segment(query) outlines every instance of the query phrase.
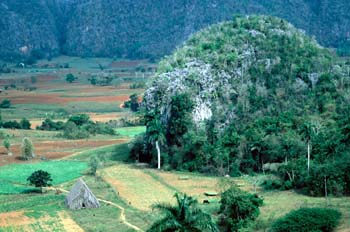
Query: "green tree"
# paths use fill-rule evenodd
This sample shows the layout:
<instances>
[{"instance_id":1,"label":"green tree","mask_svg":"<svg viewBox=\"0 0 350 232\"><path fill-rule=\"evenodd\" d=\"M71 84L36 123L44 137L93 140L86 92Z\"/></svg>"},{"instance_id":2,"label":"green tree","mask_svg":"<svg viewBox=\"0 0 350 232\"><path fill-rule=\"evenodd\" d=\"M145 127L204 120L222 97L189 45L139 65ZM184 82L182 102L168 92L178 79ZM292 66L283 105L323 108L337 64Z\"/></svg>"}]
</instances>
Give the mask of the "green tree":
<instances>
[{"instance_id":1,"label":"green tree","mask_svg":"<svg viewBox=\"0 0 350 232\"><path fill-rule=\"evenodd\" d=\"M137 112L139 109L140 105L139 101L138 96L137 94L134 94L130 95L130 108L133 112Z\"/></svg>"},{"instance_id":2,"label":"green tree","mask_svg":"<svg viewBox=\"0 0 350 232\"><path fill-rule=\"evenodd\" d=\"M11 101L8 99L3 99L1 103L0 104L0 108L10 108L11 106Z\"/></svg>"},{"instance_id":3,"label":"green tree","mask_svg":"<svg viewBox=\"0 0 350 232\"><path fill-rule=\"evenodd\" d=\"M35 156L34 153L34 148L32 142L29 138L25 137L22 142L22 149L21 153L22 159L27 160L34 157Z\"/></svg>"},{"instance_id":4,"label":"green tree","mask_svg":"<svg viewBox=\"0 0 350 232\"><path fill-rule=\"evenodd\" d=\"M20 122L21 129L26 129L27 130L31 129L31 124L29 120L25 118L23 118Z\"/></svg>"},{"instance_id":5,"label":"green tree","mask_svg":"<svg viewBox=\"0 0 350 232\"><path fill-rule=\"evenodd\" d=\"M90 122L90 118L89 115L85 114L77 114L79 115L74 115L69 118L68 121L69 122L73 122L75 125L80 126L81 126Z\"/></svg>"},{"instance_id":6,"label":"green tree","mask_svg":"<svg viewBox=\"0 0 350 232\"><path fill-rule=\"evenodd\" d=\"M51 182L53 181L50 174L48 172L41 170L39 170L34 172L27 178L27 182L28 180L31 186L32 185L38 188L40 188L40 191L43 192L42 189L43 187L47 187L52 185Z\"/></svg>"},{"instance_id":7,"label":"green tree","mask_svg":"<svg viewBox=\"0 0 350 232\"><path fill-rule=\"evenodd\" d=\"M74 82L77 78L71 73L70 73L66 75L66 81L70 83Z\"/></svg>"},{"instance_id":8,"label":"green tree","mask_svg":"<svg viewBox=\"0 0 350 232\"><path fill-rule=\"evenodd\" d=\"M8 153L9 156L13 155L12 154L10 150L11 144L9 138L5 138L3 141L3 145L6 149Z\"/></svg>"},{"instance_id":9,"label":"green tree","mask_svg":"<svg viewBox=\"0 0 350 232\"><path fill-rule=\"evenodd\" d=\"M179 145L181 137L185 134L192 125L191 113L194 107L194 104L190 97L190 95L186 93L182 94L179 94L172 97L171 100L170 116L167 129L167 133L166 137L169 145Z\"/></svg>"},{"instance_id":10,"label":"green tree","mask_svg":"<svg viewBox=\"0 0 350 232\"><path fill-rule=\"evenodd\" d=\"M152 207L159 210L166 215L164 218L154 223L151 228L146 231L151 232L164 232L168 231L189 232L203 232L207 231L214 232L218 231L218 230L210 215L203 212L198 206L198 202L190 196L184 195L175 194L177 205L175 206L168 204L157 204Z\"/></svg>"},{"instance_id":11,"label":"green tree","mask_svg":"<svg viewBox=\"0 0 350 232\"><path fill-rule=\"evenodd\" d=\"M90 171L93 176L96 176L96 173L98 168L100 164L100 160L96 157L98 156L94 156L90 157L89 163Z\"/></svg>"},{"instance_id":12,"label":"green tree","mask_svg":"<svg viewBox=\"0 0 350 232\"><path fill-rule=\"evenodd\" d=\"M259 198L256 194L247 193L234 186L222 193L220 210L221 220L221 224L226 231L237 231L241 228L245 227L249 222L256 219L260 213L259 207L263 204L263 200Z\"/></svg>"}]
</instances>

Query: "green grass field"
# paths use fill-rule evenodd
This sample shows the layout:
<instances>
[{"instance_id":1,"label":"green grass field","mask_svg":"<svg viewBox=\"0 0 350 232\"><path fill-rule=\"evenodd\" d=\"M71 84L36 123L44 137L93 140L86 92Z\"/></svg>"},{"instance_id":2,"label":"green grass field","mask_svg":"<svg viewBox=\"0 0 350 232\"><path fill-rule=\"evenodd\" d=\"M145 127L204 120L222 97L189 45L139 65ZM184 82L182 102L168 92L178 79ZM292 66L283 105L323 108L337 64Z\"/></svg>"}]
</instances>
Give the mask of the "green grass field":
<instances>
[{"instance_id":1,"label":"green grass field","mask_svg":"<svg viewBox=\"0 0 350 232\"><path fill-rule=\"evenodd\" d=\"M127 127L119 128L117 129L117 133L122 136L133 137L145 132L146 130L147 129L143 126L139 126L137 127Z\"/></svg>"},{"instance_id":2,"label":"green grass field","mask_svg":"<svg viewBox=\"0 0 350 232\"><path fill-rule=\"evenodd\" d=\"M0 194L7 194L20 193L24 191L32 189L32 187L27 186L27 179L33 172L38 170L42 170L46 171L50 173L53 180L53 185L60 184L77 178L81 176L83 171L87 169L87 164L83 162L67 161L50 161L46 162L42 162L29 164L14 164L5 166L0 168L0 182L2 183L0 186Z\"/></svg>"}]
</instances>

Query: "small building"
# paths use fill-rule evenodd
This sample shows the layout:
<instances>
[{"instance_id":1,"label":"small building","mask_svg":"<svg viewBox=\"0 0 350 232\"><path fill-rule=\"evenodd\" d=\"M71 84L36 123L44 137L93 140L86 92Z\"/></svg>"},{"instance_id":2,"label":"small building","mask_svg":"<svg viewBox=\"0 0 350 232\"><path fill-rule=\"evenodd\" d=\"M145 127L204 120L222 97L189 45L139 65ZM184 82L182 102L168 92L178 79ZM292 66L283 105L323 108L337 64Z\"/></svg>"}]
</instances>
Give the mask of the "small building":
<instances>
[{"instance_id":1,"label":"small building","mask_svg":"<svg viewBox=\"0 0 350 232\"><path fill-rule=\"evenodd\" d=\"M67 207L73 210L77 210L85 208L99 208L100 204L98 200L88 187L85 182L81 179L79 179L72 188L68 195L66 196L65 203Z\"/></svg>"}]
</instances>

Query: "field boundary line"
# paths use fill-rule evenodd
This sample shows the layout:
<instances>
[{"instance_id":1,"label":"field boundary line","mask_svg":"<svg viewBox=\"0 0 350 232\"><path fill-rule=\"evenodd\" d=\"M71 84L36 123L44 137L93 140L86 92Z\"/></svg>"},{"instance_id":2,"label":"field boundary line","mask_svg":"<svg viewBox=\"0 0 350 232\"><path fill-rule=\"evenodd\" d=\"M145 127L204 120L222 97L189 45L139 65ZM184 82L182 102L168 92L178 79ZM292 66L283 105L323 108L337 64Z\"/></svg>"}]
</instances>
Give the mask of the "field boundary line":
<instances>
[{"instance_id":1,"label":"field boundary line","mask_svg":"<svg viewBox=\"0 0 350 232\"><path fill-rule=\"evenodd\" d=\"M79 155L85 152L91 151L89 152L91 152L96 150L105 148L110 147L117 145L118 144L111 144L109 145L101 146L96 148L90 149L85 150L77 152L67 156L63 157L60 159L58 160L67 160ZM105 141L121 141L126 142L130 140L126 138L120 138L122 139L108 140L102 140Z\"/></svg>"}]
</instances>

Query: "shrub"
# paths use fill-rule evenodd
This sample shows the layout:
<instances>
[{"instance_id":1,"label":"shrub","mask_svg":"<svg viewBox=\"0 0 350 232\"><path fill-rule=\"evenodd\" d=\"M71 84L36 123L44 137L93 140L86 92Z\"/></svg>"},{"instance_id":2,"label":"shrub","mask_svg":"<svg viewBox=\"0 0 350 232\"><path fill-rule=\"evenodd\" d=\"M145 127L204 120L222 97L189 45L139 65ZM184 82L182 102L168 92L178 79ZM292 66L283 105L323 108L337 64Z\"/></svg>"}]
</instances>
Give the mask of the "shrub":
<instances>
[{"instance_id":1,"label":"shrub","mask_svg":"<svg viewBox=\"0 0 350 232\"><path fill-rule=\"evenodd\" d=\"M90 122L90 118L89 115L85 114L77 114L79 115L74 115L69 118L68 121L69 122L73 122L75 125L80 126L89 122Z\"/></svg>"},{"instance_id":2,"label":"shrub","mask_svg":"<svg viewBox=\"0 0 350 232\"><path fill-rule=\"evenodd\" d=\"M89 136L89 132L84 129L79 128L77 125L72 122L68 121L70 122L67 122L64 129L63 136L64 137L68 139L81 139L88 138Z\"/></svg>"},{"instance_id":3,"label":"shrub","mask_svg":"<svg viewBox=\"0 0 350 232\"><path fill-rule=\"evenodd\" d=\"M63 130L64 128L64 124L65 126L64 122L61 121L55 122L50 119L46 118L48 119L45 119L42 123L42 125L37 127L38 130L53 131Z\"/></svg>"},{"instance_id":4,"label":"shrub","mask_svg":"<svg viewBox=\"0 0 350 232\"><path fill-rule=\"evenodd\" d=\"M21 129L21 124L19 122L15 121L6 121L8 122L3 122L2 127L8 129Z\"/></svg>"},{"instance_id":5,"label":"shrub","mask_svg":"<svg viewBox=\"0 0 350 232\"><path fill-rule=\"evenodd\" d=\"M66 81L70 83L74 82L77 78L72 74L70 73L66 75Z\"/></svg>"},{"instance_id":6,"label":"shrub","mask_svg":"<svg viewBox=\"0 0 350 232\"><path fill-rule=\"evenodd\" d=\"M98 122L94 123L95 122L90 122L80 127L83 129L87 131L91 134L100 134L115 135L116 133L114 129L107 124L105 123Z\"/></svg>"},{"instance_id":7,"label":"shrub","mask_svg":"<svg viewBox=\"0 0 350 232\"><path fill-rule=\"evenodd\" d=\"M35 156L34 153L34 148L31 140L27 138L24 138L22 142L22 151L21 155L23 160L27 160L34 157Z\"/></svg>"},{"instance_id":8,"label":"shrub","mask_svg":"<svg viewBox=\"0 0 350 232\"><path fill-rule=\"evenodd\" d=\"M90 173L91 175L96 176L96 173L98 168L100 164L99 158L98 160L97 156L91 156L89 161Z\"/></svg>"},{"instance_id":9,"label":"shrub","mask_svg":"<svg viewBox=\"0 0 350 232\"><path fill-rule=\"evenodd\" d=\"M237 231L241 228L246 227L248 223L256 219L260 213L259 207L263 205L263 200L256 195L257 194L252 194L245 192L241 190L236 187L232 187L222 193L221 203L220 210L221 218L220 223L223 228L225 228L225 231Z\"/></svg>"},{"instance_id":10,"label":"shrub","mask_svg":"<svg viewBox=\"0 0 350 232\"><path fill-rule=\"evenodd\" d=\"M139 110L140 106L139 99L137 98L139 98L137 94L133 94L129 96L130 100L124 102L124 106L125 108L129 108L132 110L130 111L137 112Z\"/></svg>"},{"instance_id":11,"label":"shrub","mask_svg":"<svg viewBox=\"0 0 350 232\"><path fill-rule=\"evenodd\" d=\"M11 106L11 101L8 99L3 99L1 103L0 104L0 108L10 108Z\"/></svg>"},{"instance_id":12,"label":"shrub","mask_svg":"<svg viewBox=\"0 0 350 232\"><path fill-rule=\"evenodd\" d=\"M23 118L20 122L21 129L26 129L27 130L31 129L31 124L29 120L25 118Z\"/></svg>"},{"instance_id":13,"label":"shrub","mask_svg":"<svg viewBox=\"0 0 350 232\"><path fill-rule=\"evenodd\" d=\"M269 180L265 180L261 185L264 189L265 190L277 190L282 188L282 184L281 181L273 179L267 179Z\"/></svg>"},{"instance_id":14,"label":"shrub","mask_svg":"<svg viewBox=\"0 0 350 232\"><path fill-rule=\"evenodd\" d=\"M341 214L338 210L323 208L300 208L302 209L295 210L282 217L273 223L272 227L272 231L277 232L287 232L291 231L296 232L329 232L333 231L338 224L341 216Z\"/></svg>"}]
</instances>

